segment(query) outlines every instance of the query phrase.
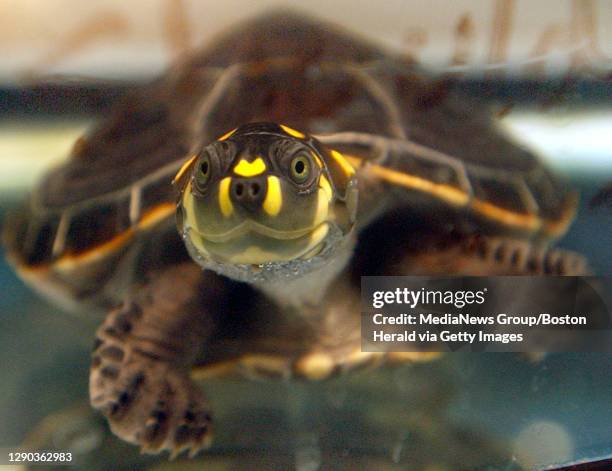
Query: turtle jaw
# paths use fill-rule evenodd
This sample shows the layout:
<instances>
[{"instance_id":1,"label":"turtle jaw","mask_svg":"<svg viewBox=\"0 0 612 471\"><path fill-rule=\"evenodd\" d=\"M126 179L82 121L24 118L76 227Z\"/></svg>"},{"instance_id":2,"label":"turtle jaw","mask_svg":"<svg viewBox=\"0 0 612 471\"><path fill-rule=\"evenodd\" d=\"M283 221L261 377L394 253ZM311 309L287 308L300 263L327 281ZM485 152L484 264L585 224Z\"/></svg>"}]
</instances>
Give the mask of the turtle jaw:
<instances>
[{"instance_id":1,"label":"turtle jaw","mask_svg":"<svg viewBox=\"0 0 612 471\"><path fill-rule=\"evenodd\" d=\"M300 278L309 273L318 272L325 269L338 254L347 252L341 248L351 248L354 242L353 232L346 234L334 221L325 221L302 239L306 240L310 237L308 244L298 250L296 244L303 238L291 240L268 239L274 248L275 260L270 260L270 255L259 246L249 251L243 251L240 261L232 261L216 252L212 252L215 248L210 242L203 239L193 227L188 227L183 230L182 234L185 244L192 259L205 269L211 270L223 276L239 281L257 285L267 286L279 282L283 283ZM284 253L290 255L279 257L279 244L286 245L287 249ZM245 239L253 245L253 236Z\"/></svg>"},{"instance_id":2,"label":"turtle jaw","mask_svg":"<svg viewBox=\"0 0 612 471\"><path fill-rule=\"evenodd\" d=\"M296 231L279 231L246 219L242 224L225 234L219 235L208 235L199 231L194 227L186 227L182 235L193 257L195 251L197 261L202 261L201 265L206 265L208 261L224 265L254 265L258 266L271 263L284 263L302 259L306 259L318 253L323 246L330 231L330 223L324 222L314 227Z\"/></svg>"}]
</instances>

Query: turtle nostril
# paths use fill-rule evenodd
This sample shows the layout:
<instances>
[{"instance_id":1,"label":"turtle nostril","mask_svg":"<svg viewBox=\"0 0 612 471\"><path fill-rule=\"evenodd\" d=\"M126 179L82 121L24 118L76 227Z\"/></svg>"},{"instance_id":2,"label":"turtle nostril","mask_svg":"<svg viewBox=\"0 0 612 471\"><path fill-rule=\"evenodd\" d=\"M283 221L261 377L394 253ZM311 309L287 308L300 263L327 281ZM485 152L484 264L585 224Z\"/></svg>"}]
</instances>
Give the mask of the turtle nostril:
<instances>
[{"instance_id":1,"label":"turtle nostril","mask_svg":"<svg viewBox=\"0 0 612 471\"><path fill-rule=\"evenodd\" d=\"M246 209L253 211L257 210L261 204L266 192L266 182L263 180L253 178L241 179L236 178L231 184L230 191L230 197L234 203L236 203Z\"/></svg>"}]
</instances>

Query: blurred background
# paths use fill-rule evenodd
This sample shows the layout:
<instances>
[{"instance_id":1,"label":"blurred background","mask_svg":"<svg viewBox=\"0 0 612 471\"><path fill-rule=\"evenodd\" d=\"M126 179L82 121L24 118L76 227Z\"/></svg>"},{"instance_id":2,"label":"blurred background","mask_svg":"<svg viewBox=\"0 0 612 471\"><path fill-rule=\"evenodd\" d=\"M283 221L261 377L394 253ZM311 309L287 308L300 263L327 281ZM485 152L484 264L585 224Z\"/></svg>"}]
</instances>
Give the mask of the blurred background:
<instances>
[{"instance_id":1,"label":"blurred background","mask_svg":"<svg viewBox=\"0 0 612 471\"><path fill-rule=\"evenodd\" d=\"M425 67L434 79L452 77L484 106L494 106L501 126L537 153L582 192L578 219L560 245L586 254L597 274L612 275L612 194L595 208L588 203L612 178L612 2L605 0L455 0L386 0L375 3L361 0L294 1L100 0L0 0L0 42L3 52L0 67L0 223L48 168L65 159L76 138L101 119L119 96L159 75L169 64L243 20L265 11L290 8L337 24ZM612 357L598 354L554 354L534 363L515 355L455 353L432 364L369 372L316 385L215 381L205 387L218 412L218 438L210 454L195 463L141 457L136 450L115 440L86 403L89 352L97 319L87 313L74 316L51 306L20 282L0 256L0 449L25 445L75 450L78 469L197 469L205 461L210 469L429 469L540 469L557 464L602 459L612 455Z\"/></svg>"},{"instance_id":2,"label":"blurred background","mask_svg":"<svg viewBox=\"0 0 612 471\"><path fill-rule=\"evenodd\" d=\"M4 1L0 5L0 39L4 47L5 59L0 67L0 78L5 83L21 84L24 76L43 74L67 74L79 77L142 79L162 71L172 59L186 50L203 43L232 24L260 13L281 8L299 10L344 26L398 53L409 55L428 65L467 71L473 76L480 76L496 69L496 75L561 74L571 71L609 72L612 49L612 31L606 27L612 19L612 6L606 0L542 0L535 2L524 0L463 0L452 2L441 0L385 0L375 7L365 0L313 0L309 2L264 0L253 2L234 0L219 2L188 0L135 0L128 3L117 0L57 0L53 2L38 0Z\"/></svg>"}]
</instances>

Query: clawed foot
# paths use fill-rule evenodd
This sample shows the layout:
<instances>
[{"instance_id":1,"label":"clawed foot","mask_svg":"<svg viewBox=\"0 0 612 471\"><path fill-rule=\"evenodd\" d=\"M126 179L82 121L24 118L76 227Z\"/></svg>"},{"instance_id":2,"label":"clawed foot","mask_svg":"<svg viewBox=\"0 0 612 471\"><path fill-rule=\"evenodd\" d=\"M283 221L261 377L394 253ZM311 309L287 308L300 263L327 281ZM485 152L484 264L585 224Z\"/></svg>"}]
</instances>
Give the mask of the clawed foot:
<instances>
[{"instance_id":1,"label":"clawed foot","mask_svg":"<svg viewBox=\"0 0 612 471\"><path fill-rule=\"evenodd\" d=\"M187 449L191 457L208 446L211 438L211 414L202 393L188 376L188 372L156 356L130 347L122 338L121 332L109 330L108 325L100 329L93 356L90 375L90 396L92 405L106 416L113 432L124 440L140 445L144 453L156 453L167 450L173 458Z\"/></svg>"}]
</instances>

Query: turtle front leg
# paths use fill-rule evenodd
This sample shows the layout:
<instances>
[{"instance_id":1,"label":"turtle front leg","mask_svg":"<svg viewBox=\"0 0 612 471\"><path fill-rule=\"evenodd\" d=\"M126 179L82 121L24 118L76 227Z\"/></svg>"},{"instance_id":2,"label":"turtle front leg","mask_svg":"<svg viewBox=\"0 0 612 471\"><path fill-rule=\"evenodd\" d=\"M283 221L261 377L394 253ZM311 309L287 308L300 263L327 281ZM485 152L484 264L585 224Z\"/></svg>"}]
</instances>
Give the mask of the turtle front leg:
<instances>
[{"instance_id":1,"label":"turtle front leg","mask_svg":"<svg viewBox=\"0 0 612 471\"><path fill-rule=\"evenodd\" d=\"M98 331L91 364L89 389L91 404L105 415L113 432L124 440L141 446L143 452L155 453L167 450L174 456L187 449L193 455L207 446L211 437L211 413L204 395L189 377L189 371L202 344L212 331L211 311L219 302L223 288L220 281L215 275L204 272L192 263L169 268L152 276L150 280L120 307L110 312Z\"/></svg>"}]
</instances>

